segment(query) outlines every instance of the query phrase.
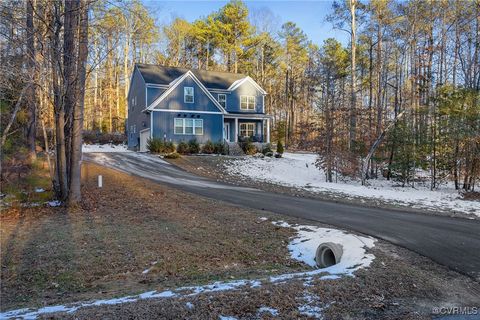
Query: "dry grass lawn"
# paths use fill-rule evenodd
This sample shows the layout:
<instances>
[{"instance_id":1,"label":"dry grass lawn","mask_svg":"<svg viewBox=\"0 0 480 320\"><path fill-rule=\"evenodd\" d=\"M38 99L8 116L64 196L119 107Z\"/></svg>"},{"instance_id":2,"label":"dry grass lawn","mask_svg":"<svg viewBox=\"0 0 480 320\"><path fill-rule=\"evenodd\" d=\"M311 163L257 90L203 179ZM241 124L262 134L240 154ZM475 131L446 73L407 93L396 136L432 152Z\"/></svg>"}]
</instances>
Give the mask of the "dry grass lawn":
<instances>
[{"instance_id":1,"label":"dry grass lawn","mask_svg":"<svg viewBox=\"0 0 480 320\"><path fill-rule=\"evenodd\" d=\"M289 259L286 244L293 233L289 230L258 222L258 217L265 214L198 197L92 164L85 164L84 169L83 206L71 211L61 207L12 208L1 212L1 282L2 310L26 306L43 305L140 292L153 288L157 289L194 283L199 284L221 279L249 278L269 274L303 269L301 265ZM98 173L103 175L104 187L100 189L96 186ZM143 270L150 269L149 273L144 274Z\"/></svg>"}]
</instances>

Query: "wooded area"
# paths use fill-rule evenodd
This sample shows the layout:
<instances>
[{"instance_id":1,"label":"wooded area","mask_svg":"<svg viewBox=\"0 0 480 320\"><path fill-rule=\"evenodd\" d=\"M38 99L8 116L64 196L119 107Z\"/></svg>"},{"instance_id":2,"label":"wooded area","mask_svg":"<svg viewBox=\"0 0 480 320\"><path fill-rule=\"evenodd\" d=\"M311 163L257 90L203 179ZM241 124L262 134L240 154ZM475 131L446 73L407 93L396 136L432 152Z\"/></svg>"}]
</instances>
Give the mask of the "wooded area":
<instances>
[{"instance_id":1,"label":"wooded area","mask_svg":"<svg viewBox=\"0 0 480 320\"><path fill-rule=\"evenodd\" d=\"M336 177L374 178L383 175L389 179L397 179L405 185L413 185L421 172L428 171L432 190L442 182L453 179L457 189L472 190L480 173L480 1L441 0L437 1L348 0L334 3L326 23L348 32L350 41L347 47L335 39L328 39L320 46L313 44L293 21L278 25L278 20L268 8L250 12L242 1L231 1L217 12L192 22L177 18L170 23L156 20L155 12L139 1L41 0L11 0L1 2L0 40L2 161L24 147L34 159L35 145L56 150L52 173L56 193L60 199L76 202L80 199L79 185L82 129L97 132L124 133L128 110L126 100L130 75L135 62L244 73L256 80L268 93L265 100L267 113L273 116L272 141L282 141L290 149L314 150L320 154L318 165L325 169L327 181L335 181Z\"/></svg>"}]
</instances>

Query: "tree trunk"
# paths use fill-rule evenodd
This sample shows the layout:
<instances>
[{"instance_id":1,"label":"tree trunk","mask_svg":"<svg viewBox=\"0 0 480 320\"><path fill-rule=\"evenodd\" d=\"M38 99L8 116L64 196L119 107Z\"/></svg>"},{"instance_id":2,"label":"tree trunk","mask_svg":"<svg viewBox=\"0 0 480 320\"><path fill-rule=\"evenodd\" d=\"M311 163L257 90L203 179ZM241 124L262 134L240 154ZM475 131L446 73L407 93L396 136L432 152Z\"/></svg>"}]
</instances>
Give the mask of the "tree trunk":
<instances>
[{"instance_id":1,"label":"tree trunk","mask_svg":"<svg viewBox=\"0 0 480 320\"><path fill-rule=\"evenodd\" d=\"M27 67L32 75L32 79L30 81L36 83L38 79L38 70L36 58L35 41L34 33L35 34L33 15L34 0L27 0L26 15L26 31ZM28 92L27 100L28 108L27 141L30 161L36 160L36 152L35 147L37 123L37 114L38 98L36 85L30 85Z\"/></svg>"},{"instance_id":2,"label":"tree trunk","mask_svg":"<svg viewBox=\"0 0 480 320\"><path fill-rule=\"evenodd\" d=\"M351 22L351 96L350 119L350 129L349 133L350 137L349 142L349 148L352 152L355 146L356 134L356 20L355 22L356 16L355 17L356 11L356 0L350 0Z\"/></svg>"},{"instance_id":3,"label":"tree trunk","mask_svg":"<svg viewBox=\"0 0 480 320\"><path fill-rule=\"evenodd\" d=\"M76 86L78 102L75 106L73 119L72 142L71 172L69 194L68 199L69 205L77 205L81 200L81 171L82 149L83 112L84 112L85 85L86 79L86 68L88 53L88 7L87 0L79 0L80 8L79 43L77 63L77 86Z\"/></svg>"}]
</instances>

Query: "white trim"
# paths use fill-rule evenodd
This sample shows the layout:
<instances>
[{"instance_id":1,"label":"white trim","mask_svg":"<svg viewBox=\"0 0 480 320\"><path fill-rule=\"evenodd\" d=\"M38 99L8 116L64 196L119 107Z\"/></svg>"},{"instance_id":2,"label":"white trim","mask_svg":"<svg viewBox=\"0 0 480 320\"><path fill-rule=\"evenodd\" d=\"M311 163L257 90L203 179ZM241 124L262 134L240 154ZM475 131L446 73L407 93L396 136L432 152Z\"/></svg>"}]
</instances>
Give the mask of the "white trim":
<instances>
[{"instance_id":1,"label":"white trim","mask_svg":"<svg viewBox=\"0 0 480 320\"><path fill-rule=\"evenodd\" d=\"M139 133L141 133L147 130L150 130L150 128L146 128L139 131Z\"/></svg>"},{"instance_id":2,"label":"white trim","mask_svg":"<svg viewBox=\"0 0 480 320\"><path fill-rule=\"evenodd\" d=\"M174 90L187 76L190 76L194 81L200 88L210 99L219 110L223 113L227 112L226 111L205 87L196 77L190 70L185 73L185 74L173 81L172 80L173 85L147 107L148 110L152 110Z\"/></svg>"},{"instance_id":3,"label":"white trim","mask_svg":"<svg viewBox=\"0 0 480 320\"><path fill-rule=\"evenodd\" d=\"M153 113L149 113L150 117L150 139L153 139Z\"/></svg>"},{"instance_id":4,"label":"white trim","mask_svg":"<svg viewBox=\"0 0 480 320\"><path fill-rule=\"evenodd\" d=\"M207 90L212 92L215 93L222 93L229 94L232 92L227 89L220 89L210 88L206 88Z\"/></svg>"},{"instance_id":5,"label":"white trim","mask_svg":"<svg viewBox=\"0 0 480 320\"><path fill-rule=\"evenodd\" d=\"M192 103L193 104L195 100L194 97L195 92L194 87L189 87L185 86L183 87L184 89L184 103L190 103L188 104ZM191 97L192 95L192 101L186 101L187 92L186 94L187 89L191 89L192 91ZM189 94L188 96L190 96Z\"/></svg>"},{"instance_id":6,"label":"white trim","mask_svg":"<svg viewBox=\"0 0 480 320\"><path fill-rule=\"evenodd\" d=\"M265 90L260 87L253 79L248 76L240 80L235 81L228 89L229 91L233 91L243 84L244 82L248 81L253 85L255 86L257 90L261 92L263 94L267 94Z\"/></svg>"},{"instance_id":7,"label":"white trim","mask_svg":"<svg viewBox=\"0 0 480 320\"><path fill-rule=\"evenodd\" d=\"M146 86L150 88L155 88L168 89L169 86L167 85L158 84L150 83L146 83Z\"/></svg>"},{"instance_id":8,"label":"white trim","mask_svg":"<svg viewBox=\"0 0 480 320\"><path fill-rule=\"evenodd\" d=\"M245 115L241 115L241 114L237 116L238 115L231 115L227 114L229 115L224 115L224 118L229 119L234 119L251 120L259 120L270 119L270 117L269 116L261 117L246 117Z\"/></svg>"},{"instance_id":9,"label":"white trim","mask_svg":"<svg viewBox=\"0 0 480 320\"><path fill-rule=\"evenodd\" d=\"M182 113L187 113L206 114L223 114L222 112L208 111L199 111L180 109L182 110L166 109L153 109L149 111L159 112L163 112Z\"/></svg>"}]
</instances>

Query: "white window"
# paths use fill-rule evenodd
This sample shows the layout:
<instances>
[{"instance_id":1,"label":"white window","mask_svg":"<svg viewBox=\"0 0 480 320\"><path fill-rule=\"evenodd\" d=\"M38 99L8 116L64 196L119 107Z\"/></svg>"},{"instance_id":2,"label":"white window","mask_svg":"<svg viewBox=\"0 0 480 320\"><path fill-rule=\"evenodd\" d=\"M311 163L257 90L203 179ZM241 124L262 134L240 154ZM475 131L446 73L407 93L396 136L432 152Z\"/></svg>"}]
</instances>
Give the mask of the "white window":
<instances>
[{"instance_id":1,"label":"white window","mask_svg":"<svg viewBox=\"0 0 480 320\"><path fill-rule=\"evenodd\" d=\"M194 119L184 119L184 134L191 135L193 134L194 130L193 131L194 125Z\"/></svg>"},{"instance_id":2,"label":"white window","mask_svg":"<svg viewBox=\"0 0 480 320\"><path fill-rule=\"evenodd\" d=\"M220 105L224 108L226 108L226 94L218 94L218 101Z\"/></svg>"},{"instance_id":3,"label":"white window","mask_svg":"<svg viewBox=\"0 0 480 320\"><path fill-rule=\"evenodd\" d=\"M240 136L245 137L249 137L254 136L255 132L255 123L240 123Z\"/></svg>"},{"instance_id":4,"label":"white window","mask_svg":"<svg viewBox=\"0 0 480 320\"><path fill-rule=\"evenodd\" d=\"M194 88L192 87L184 87L184 102L187 103L194 103Z\"/></svg>"},{"instance_id":5,"label":"white window","mask_svg":"<svg viewBox=\"0 0 480 320\"><path fill-rule=\"evenodd\" d=\"M195 135L203 135L203 120L201 119L197 119L194 121L195 131Z\"/></svg>"},{"instance_id":6,"label":"white window","mask_svg":"<svg viewBox=\"0 0 480 320\"><path fill-rule=\"evenodd\" d=\"M179 118L175 118L174 121L174 134L181 135L203 135L203 120L201 119Z\"/></svg>"},{"instance_id":7,"label":"white window","mask_svg":"<svg viewBox=\"0 0 480 320\"><path fill-rule=\"evenodd\" d=\"M244 95L240 96L240 109L245 110L254 110L255 108L255 96L242 96Z\"/></svg>"},{"instance_id":8,"label":"white window","mask_svg":"<svg viewBox=\"0 0 480 320\"><path fill-rule=\"evenodd\" d=\"M174 123L174 133L177 134L182 134L184 133L183 128L183 120L185 119L175 118Z\"/></svg>"}]
</instances>

